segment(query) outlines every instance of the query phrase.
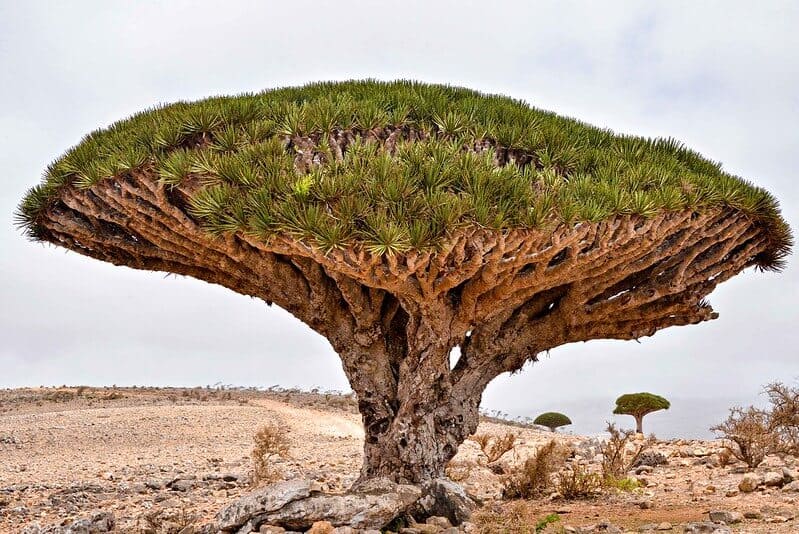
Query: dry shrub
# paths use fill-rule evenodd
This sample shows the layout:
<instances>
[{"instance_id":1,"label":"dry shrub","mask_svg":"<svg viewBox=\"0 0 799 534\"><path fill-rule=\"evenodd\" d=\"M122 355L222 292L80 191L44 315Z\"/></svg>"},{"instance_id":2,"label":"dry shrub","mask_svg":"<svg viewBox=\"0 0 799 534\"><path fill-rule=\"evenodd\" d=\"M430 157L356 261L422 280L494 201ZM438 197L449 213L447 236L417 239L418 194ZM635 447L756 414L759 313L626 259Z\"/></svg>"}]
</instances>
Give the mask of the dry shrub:
<instances>
[{"instance_id":1,"label":"dry shrub","mask_svg":"<svg viewBox=\"0 0 799 534\"><path fill-rule=\"evenodd\" d=\"M724 467L728 466L731 462L733 457L732 453L729 447L724 447L718 454L718 463L719 467Z\"/></svg>"},{"instance_id":2,"label":"dry shrub","mask_svg":"<svg viewBox=\"0 0 799 534\"><path fill-rule=\"evenodd\" d=\"M509 499L521 498L526 499L537 497L551 491L554 487L553 476L564 464L567 451L552 440L539 448L534 455L526 459L524 463L513 467L510 472L503 480L503 497Z\"/></svg>"},{"instance_id":3,"label":"dry shrub","mask_svg":"<svg viewBox=\"0 0 799 534\"><path fill-rule=\"evenodd\" d=\"M460 482L465 480L470 476L474 466L471 462L465 461L450 461L445 470L447 476L451 481Z\"/></svg>"},{"instance_id":4,"label":"dry shrub","mask_svg":"<svg viewBox=\"0 0 799 534\"><path fill-rule=\"evenodd\" d=\"M769 416L770 427L776 435L779 451L794 455L799 455L799 388L787 386L779 382L774 382L765 386L765 392L771 405L771 410Z\"/></svg>"},{"instance_id":5,"label":"dry shrub","mask_svg":"<svg viewBox=\"0 0 799 534\"><path fill-rule=\"evenodd\" d=\"M474 526L476 534L527 534L556 532L560 533L565 532L564 528L557 524L562 520L558 514L549 514L540 518L536 505L526 501L515 501L502 506L487 506L480 508L474 512L470 520Z\"/></svg>"},{"instance_id":6,"label":"dry shrub","mask_svg":"<svg viewBox=\"0 0 799 534\"><path fill-rule=\"evenodd\" d=\"M601 450L602 456L602 470L603 478L607 480L617 480L627 473L633 466L641 455L645 451L655 442L653 435L637 443L635 439L636 433L632 430L617 428L615 424L608 422L606 430L609 434L609 438L603 445Z\"/></svg>"},{"instance_id":7,"label":"dry shrub","mask_svg":"<svg viewBox=\"0 0 799 534\"><path fill-rule=\"evenodd\" d=\"M139 531L143 534L177 534L181 532L196 521L197 517L184 508L178 509L160 509L151 511L144 514L139 518Z\"/></svg>"},{"instance_id":8,"label":"dry shrub","mask_svg":"<svg viewBox=\"0 0 799 534\"><path fill-rule=\"evenodd\" d=\"M511 432L508 432L502 436L491 436L487 434L476 434L470 438L477 443L487 458L489 464L498 460L506 453L510 451L514 448L517 436Z\"/></svg>"},{"instance_id":9,"label":"dry shrub","mask_svg":"<svg viewBox=\"0 0 799 534\"><path fill-rule=\"evenodd\" d=\"M764 390L770 405L766 410L752 406L731 408L727 420L710 428L725 441L725 446L731 455L747 464L750 468L754 468L762 462L766 455L776 453L787 453L795 456L799 455L799 388L788 386L780 382L773 382L765 386Z\"/></svg>"},{"instance_id":10,"label":"dry shrub","mask_svg":"<svg viewBox=\"0 0 799 534\"><path fill-rule=\"evenodd\" d=\"M52 402L69 402L76 396L72 391L63 389L59 389L54 391L46 393L44 396L44 399Z\"/></svg>"},{"instance_id":11,"label":"dry shrub","mask_svg":"<svg viewBox=\"0 0 799 534\"><path fill-rule=\"evenodd\" d=\"M258 485L264 483L270 483L276 481L279 476L273 465L274 460L279 457L283 458L287 457L290 445L285 430L280 428L276 423L269 423L260 428L254 437L254 447L251 454L253 461L253 484Z\"/></svg>"},{"instance_id":12,"label":"dry shrub","mask_svg":"<svg viewBox=\"0 0 799 534\"><path fill-rule=\"evenodd\" d=\"M779 449L779 438L771 425L769 412L751 406L747 408L736 407L732 408L727 419L721 423L710 428L725 440L727 449L734 457L744 462L751 468L757 467L763 460L767 454L775 452Z\"/></svg>"},{"instance_id":13,"label":"dry shrub","mask_svg":"<svg viewBox=\"0 0 799 534\"><path fill-rule=\"evenodd\" d=\"M574 461L570 467L559 474L557 488L559 493L566 499L580 499L592 497L601 491L603 484L603 479L599 474L589 471L588 467L583 464Z\"/></svg>"}]
</instances>

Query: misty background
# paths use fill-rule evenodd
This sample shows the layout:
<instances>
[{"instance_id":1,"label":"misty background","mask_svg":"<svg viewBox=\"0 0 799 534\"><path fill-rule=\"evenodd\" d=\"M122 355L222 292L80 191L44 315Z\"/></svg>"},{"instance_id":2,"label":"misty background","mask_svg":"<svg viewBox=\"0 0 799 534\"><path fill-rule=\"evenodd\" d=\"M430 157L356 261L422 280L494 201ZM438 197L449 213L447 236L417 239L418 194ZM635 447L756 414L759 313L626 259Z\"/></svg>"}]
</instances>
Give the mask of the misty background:
<instances>
[{"instance_id":1,"label":"misty background","mask_svg":"<svg viewBox=\"0 0 799 534\"><path fill-rule=\"evenodd\" d=\"M220 384L349 390L339 360L325 340L280 309L197 280L115 267L59 249L27 242L13 226L13 211L28 187L37 183L45 166L90 131L155 104L325 80L410 78L500 93L619 132L674 137L775 194L795 232L799 216L796 155L799 144L799 5L795 2L495 2L334 2L19 2L0 0L0 185L0 388L67 384L185 386ZM799 376L799 271L793 257L782 274L747 272L722 285L709 297L721 318L701 325L668 329L638 342L597 341L560 347L516 375L497 378L483 396L483 408L523 417L554 409L570 415L576 433L599 433L611 416L615 398L625 392L650 391L670 398L673 408L647 417L645 429L663 436L705 437L732 404L762 403L761 387L774 379L795 385ZM616 419L631 427L632 417Z\"/></svg>"}]
</instances>

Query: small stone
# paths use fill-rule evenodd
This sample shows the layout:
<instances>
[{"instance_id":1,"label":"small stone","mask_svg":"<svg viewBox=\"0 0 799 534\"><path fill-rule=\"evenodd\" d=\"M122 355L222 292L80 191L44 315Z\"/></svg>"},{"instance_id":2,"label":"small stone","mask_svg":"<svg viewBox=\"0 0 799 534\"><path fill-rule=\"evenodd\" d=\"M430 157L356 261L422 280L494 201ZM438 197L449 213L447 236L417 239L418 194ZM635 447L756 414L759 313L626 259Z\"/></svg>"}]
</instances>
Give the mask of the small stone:
<instances>
[{"instance_id":1,"label":"small stone","mask_svg":"<svg viewBox=\"0 0 799 534\"><path fill-rule=\"evenodd\" d=\"M771 523L784 523L790 520L786 517L777 515L773 516L766 519L766 522Z\"/></svg>"},{"instance_id":2,"label":"small stone","mask_svg":"<svg viewBox=\"0 0 799 534\"><path fill-rule=\"evenodd\" d=\"M358 534L359 530L358 532L355 528L348 526L341 526L333 529L332 534Z\"/></svg>"},{"instance_id":3,"label":"small stone","mask_svg":"<svg viewBox=\"0 0 799 534\"><path fill-rule=\"evenodd\" d=\"M710 521L703 522L694 522L686 524L683 531L686 534L732 534L731 529L727 526L718 524Z\"/></svg>"},{"instance_id":4,"label":"small stone","mask_svg":"<svg viewBox=\"0 0 799 534\"><path fill-rule=\"evenodd\" d=\"M279 526L269 525L261 525L259 529L259 534L283 534L286 532L284 528Z\"/></svg>"},{"instance_id":5,"label":"small stone","mask_svg":"<svg viewBox=\"0 0 799 534\"><path fill-rule=\"evenodd\" d=\"M799 473L793 471L786 467L782 468L783 479L786 484L798 479L799 479Z\"/></svg>"},{"instance_id":6,"label":"small stone","mask_svg":"<svg viewBox=\"0 0 799 534\"><path fill-rule=\"evenodd\" d=\"M426 519L425 523L429 525L435 526L443 530L452 527L450 520L446 517L440 516L431 516Z\"/></svg>"},{"instance_id":7,"label":"small stone","mask_svg":"<svg viewBox=\"0 0 799 534\"><path fill-rule=\"evenodd\" d=\"M660 531L668 531L672 530L673 527L671 523L667 522L662 522L657 525L656 529Z\"/></svg>"},{"instance_id":8,"label":"small stone","mask_svg":"<svg viewBox=\"0 0 799 534\"><path fill-rule=\"evenodd\" d=\"M654 506L654 502L650 500L642 500L644 501L640 501L636 504L642 509L652 509Z\"/></svg>"},{"instance_id":9,"label":"small stone","mask_svg":"<svg viewBox=\"0 0 799 534\"><path fill-rule=\"evenodd\" d=\"M746 473L739 484L738 487L739 490L744 493L749 493L754 491L763 483L763 479L758 475L754 473Z\"/></svg>"},{"instance_id":10,"label":"small stone","mask_svg":"<svg viewBox=\"0 0 799 534\"><path fill-rule=\"evenodd\" d=\"M774 472L770 471L765 474L763 478L763 484L768 487L780 487L784 485L784 481L782 472Z\"/></svg>"},{"instance_id":11,"label":"small stone","mask_svg":"<svg viewBox=\"0 0 799 534\"><path fill-rule=\"evenodd\" d=\"M785 492L799 492L799 480L796 480L789 483L782 487L782 491Z\"/></svg>"},{"instance_id":12,"label":"small stone","mask_svg":"<svg viewBox=\"0 0 799 534\"><path fill-rule=\"evenodd\" d=\"M166 484L162 481L154 479L151 479L144 482L145 486L150 489L157 490L158 490L162 489L165 485Z\"/></svg>"},{"instance_id":13,"label":"small stone","mask_svg":"<svg viewBox=\"0 0 799 534\"><path fill-rule=\"evenodd\" d=\"M739 491L734 489L732 490L728 490L725 494L726 497L734 497L738 495L739 493Z\"/></svg>"},{"instance_id":14,"label":"small stone","mask_svg":"<svg viewBox=\"0 0 799 534\"><path fill-rule=\"evenodd\" d=\"M743 516L741 513L734 511L719 510L709 511L709 517L711 521L717 522L721 522L727 524L734 524L739 523L743 520Z\"/></svg>"},{"instance_id":15,"label":"small stone","mask_svg":"<svg viewBox=\"0 0 799 534\"><path fill-rule=\"evenodd\" d=\"M761 512L754 510L748 510L750 511L745 511L743 514L744 518L749 519L759 520L763 518L763 514Z\"/></svg>"},{"instance_id":16,"label":"small stone","mask_svg":"<svg viewBox=\"0 0 799 534\"><path fill-rule=\"evenodd\" d=\"M317 521L312 524L310 529L307 532L307 534L331 534L334 529L333 525L328 521Z\"/></svg>"}]
</instances>

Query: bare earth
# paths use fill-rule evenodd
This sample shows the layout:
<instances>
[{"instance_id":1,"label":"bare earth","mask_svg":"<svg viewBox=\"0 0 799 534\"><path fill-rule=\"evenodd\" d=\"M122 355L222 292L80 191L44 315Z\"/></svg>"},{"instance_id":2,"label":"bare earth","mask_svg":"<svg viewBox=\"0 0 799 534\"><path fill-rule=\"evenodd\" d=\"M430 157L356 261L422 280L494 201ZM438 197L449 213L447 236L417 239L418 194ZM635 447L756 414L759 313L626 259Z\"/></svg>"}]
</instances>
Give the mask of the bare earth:
<instances>
[{"instance_id":1,"label":"bare earth","mask_svg":"<svg viewBox=\"0 0 799 534\"><path fill-rule=\"evenodd\" d=\"M162 532L152 525L173 525L177 533L185 524L208 522L223 505L250 491L251 454L255 429L272 420L284 428L291 441L290 459L279 461L277 467L285 479L300 476L325 482L331 491L343 490L355 480L360 466L363 434L353 399L345 396L292 392L269 392L196 389L61 388L0 391L0 532L18 532L30 524L50 525L86 516L98 510L114 512L118 532ZM735 532L766 533L799 532L799 494L772 487L745 494L737 490L743 475L739 466L714 467L713 454L720 446L716 442L678 441L660 443L654 448L668 456L668 463L640 476L646 487L581 501L546 499L520 504L501 501L501 475L485 466L485 458L476 442L466 441L453 463L451 475L483 502L483 511L530 516L531 520L557 512L563 525L582 527L608 521L632 532L658 525L662 532L683 532L685 522L706 521L711 510L737 511L752 517L729 527ZM520 461L553 436L548 432L484 421L478 432L499 435L511 430L518 435L518 445L497 463L507 468ZM796 470L793 459L770 457L757 472ZM592 442L579 436L557 435L579 450L590 448Z\"/></svg>"}]
</instances>

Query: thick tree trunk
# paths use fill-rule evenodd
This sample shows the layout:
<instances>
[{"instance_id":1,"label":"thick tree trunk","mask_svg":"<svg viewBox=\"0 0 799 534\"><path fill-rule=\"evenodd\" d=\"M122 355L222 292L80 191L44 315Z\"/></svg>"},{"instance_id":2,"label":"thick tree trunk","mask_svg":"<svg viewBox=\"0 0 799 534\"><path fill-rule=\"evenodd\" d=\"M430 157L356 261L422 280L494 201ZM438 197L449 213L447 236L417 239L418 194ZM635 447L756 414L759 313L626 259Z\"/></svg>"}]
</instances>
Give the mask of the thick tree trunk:
<instances>
[{"instance_id":1,"label":"thick tree trunk","mask_svg":"<svg viewBox=\"0 0 799 534\"><path fill-rule=\"evenodd\" d=\"M399 412L384 428L366 426L364 450L364 460L360 480L376 477L387 477L399 483L419 484L432 479L445 476L445 467L457 452L459 445L470 435L476 431L479 415L480 392L467 399L441 399L440 403L431 406L420 400L424 393L411 389L398 391Z\"/></svg>"},{"instance_id":2,"label":"thick tree trunk","mask_svg":"<svg viewBox=\"0 0 799 534\"><path fill-rule=\"evenodd\" d=\"M644 433L643 432L643 429L642 424L643 416L641 415L637 415L633 417L635 417L636 425L636 432L640 434Z\"/></svg>"}]
</instances>

